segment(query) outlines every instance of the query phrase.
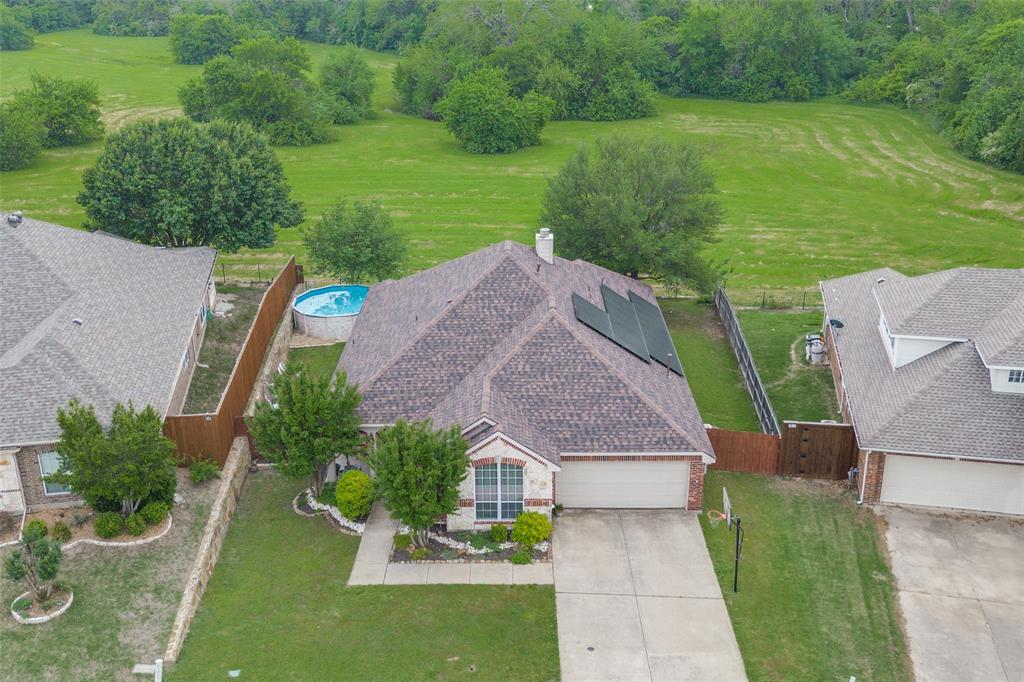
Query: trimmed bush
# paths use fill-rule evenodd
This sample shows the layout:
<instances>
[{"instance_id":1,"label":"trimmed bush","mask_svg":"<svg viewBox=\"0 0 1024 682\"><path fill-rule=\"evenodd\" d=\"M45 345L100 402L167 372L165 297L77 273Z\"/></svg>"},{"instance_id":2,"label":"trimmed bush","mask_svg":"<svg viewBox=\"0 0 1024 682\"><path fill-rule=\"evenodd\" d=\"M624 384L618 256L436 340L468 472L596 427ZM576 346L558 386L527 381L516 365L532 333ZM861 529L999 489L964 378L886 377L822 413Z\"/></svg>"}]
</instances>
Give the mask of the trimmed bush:
<instances>
[{"instance_id":1,"label":"trimmed bush","mask_svg":"<svg viewBox=\"0 0 1024 682\"><path fill-rule=\"evenodd\" d=\"M550 538L552 530L552 525L549 519L541 513L531 511L522 513L518 515L514 524L511 536L512 540L525 548L531 548L538 543Z\"/></svg>"},{"instance_id":2,"label":"trimmed bush","mask_svg":"<svg viewBox=\"0 0 1024 682\"><path fill-rule=\"evenodd\" d=\"M105 539L113 538L122 532L123 523L120 514L111 511L101 513L96 516L94 522L94 530L99 537Z\"/></svg>"},{"instance_id":3,"label":"trimmed bush","mask_svg":"<svg viewBox=\"0 0 1024 682\"><path fill-rule=\"evenodd\" d=\"M125 521L125 526L128 533L133 536L139 536L145 531L146 525L146 521L140 513L133 513L129 515Z\"/></svg>"},{"instance_id":4,"label":"trimmed bush","mask_svg":"<svg viewBox=\"0 0 1024 682\"><path fill-rule=\"evenodd\" d=\"M220 470L217 464L210 458L204 458L195 460L189 464L189 476L191 481L195 484L201 484L213 479L220 477Z\"/></svg>"},{"instance_id":5,"label":"trimmed bush","mask_svg":"<svg viewBox=\"0 0 1024 682\"><path fill-rule=\"evenodd\" d=\"M24 535L40 538L47 536L48 530L45 521L38 519L34 519L26 523Z\"/></svg>"},{"instance_id":6,"label":"trimmed bush","mask_svg":"<svg viewBox=\"0 0 1024 682\"><path fill-rule=\"evenodd\" d=\"M53 539L60 543L65 543L70 539L72 535L70 527L64 522L59 521L54 524L52 531L52 535Z\"/></svg>"},{"instance_id":7,"label":"trimmed bush","mask_svg":"<svg viewBox=\"0 0 1024 682\"><path fill-rule=\"evenodd\" d=\"M359 470L349 470L338 480L336 491L337 507L344 516L350 519L355 519L363 517L369 513L373 498L373 483L367 474Z\"/></svg>"},{"instance_id":8,"label":"trimmed bush","mask_svg":"<svg viewBox=\"0 0 1024 682\"><path fill-rule=\"evenodd\" d=\"M395 548L401 550L406 549L412 545L412 537L408 534L397 534L394 539L394 544Z\"/></svg>"},{"instance_id":9,"label":"trimmed bush","mask_svg":"<svg viewBox=\"0 0 1024 682\"><path fill-rule=\"evenodd\" d=\"M423 547L415 549L410 556L413 560L423 560L429 558L430 554L430 549Z\"/></svg>"},{"instance_id":10,"label":"trimmed bush","mask_svg":"<svg viewBox=\"0 0 1024 682\"><path fill-rule=\"evenodd\" d=\"M496 543L501 543L506 542L508 535L508 529L505 525L496 524L491 526L490 531L490 538Z\"/></svg>"},{"instance_id":11,"label":"trimmed bush","mask_svg":"<svg viewBox=\"0 0 1024 682\"><path fill-rule=\"evenodd\" d=\"M524 548L518 551L510 557L510 563L518 565L532 564L532 558L529 550Z\"/></svg>"},{"instance_id":12,"label":"trimmed bush","mask_svg":"<svg viewBox=\"0 0 1024 682\"><path fill-rule=\"evenodd\" d=\"M143 507L139 513L147 525L155 525L160 523L169 515L169 506L163 502L151 502Z\"/></svg>"}]
</instances>

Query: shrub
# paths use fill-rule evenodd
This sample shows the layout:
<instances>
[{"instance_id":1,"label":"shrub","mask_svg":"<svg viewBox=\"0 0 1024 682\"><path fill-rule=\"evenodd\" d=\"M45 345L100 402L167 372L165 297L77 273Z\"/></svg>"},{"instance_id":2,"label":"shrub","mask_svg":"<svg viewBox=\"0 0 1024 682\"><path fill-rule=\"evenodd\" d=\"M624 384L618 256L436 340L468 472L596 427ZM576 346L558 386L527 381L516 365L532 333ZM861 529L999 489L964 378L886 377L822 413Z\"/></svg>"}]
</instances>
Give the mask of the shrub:
<instances>
[{"instance_id":1,"label":"shrub","mask_svg":"<svg viewBox=\"0 0 1024 682\"><path fill-rule=\"evenodd\" d=\"M32 605L32 600L26 597L22 597L15 601L12 607L14 611L19 612L25 612L29 610Z\"/></svg>"},{"instance_id":2,"label":"shrub","mask_svg":"<svg viewBox=\"0 0 1024 682\"><path fill-rule=\"evenodd\" d=\"M6 6L0 6L0 50L4 51L13 50L26 50L32 48L35 43L31 32L24 24L20 22Z\"/></svg>"},{"instance_id":3,"label":"shrub","mask_svg":"<svg viewBox=\"0 0 1024 682\"><path fill-rule=\"evenodd\" d=\"M107 539L115 537L121 533L123 525L122 518L117 512L110 511L104 512L97 515L94 521L94 529L97 535L101 538Z\"/></svg>"},{"instance_id":4,"label":"shrub","mask_svg":"<svg viewBox=\"0 0 1024 682\"><path fill-rule=\"evenodd\" d=\"M53 539L62 544L70 540L72 533L70 528L66 523L58 521L53 525L52 535Z\"/></svg>"},{"instance_id":5,"label":"shrub","mask_svg":"<svg viewBox=\"0 0 1024 682\"><path fill-rule=\"evenodd\" d=\"M532 558L529 550L524 548L519 550L510 557L510 563L518 565L532 564Z\"/></svg>"},{"instance_id":6,"label":"shrub","mask_svg":"<svg viewBox=\"0 0 1024 682\"><path fill-rule=\"evenodd\" d=\"M145 531L146 525L146 521L140 513L133 513L129 515L125 521L125 526L128 533L133 536L139 536Z\"/></svg>"},{"instance_id":7,"label":"shrub","mask_svg":"<svg viewBox=\"0 0 1024 682\"><path fill-rule=\"evenodd\" d=\"M23 98L17 98L0 104L0 169L5 171L26 168L36 161L42 148L46 130L41 118Z\"/></svg>"},{"instance_id":8,"label":"shrub","mask_svg":"<svg viewBox=\"0 0 1024 682\"><path fill-rule=\"evenodd\" d=\"M139 514L148 525L154 525L162 522L169 515L169 505L163 502L155 501L147 504L140 510Z\"/></svg>"},{"instance_id":9,"label":"shrub","mask_svg":"<svg viewBox=\"0 0 1024 682\"><path fill-rule=\"evenodd\" d=\"M535 512L525 512L518 515L514 524L511 536L512 540L525 548L531 548L538 543L550 538L552 525L549 519L541 513Z\"/></svg>"},{"instance_id":10,"label":"shrub","mask_svg":"<svg viewBox=\"0 0 1024 682\"><path fill-rule=\"evenodd\" d=\"M85 513L73 513L72 518L72 525L76 527L80 527L86 523L92 518L93 514L87 512Z\"/></svg>"},{"instance_id":11,"label":"shrub","mask_svg":"<svg viewBox=\"0 0 1024 682\"><path fill-rule=\"evenodd\" d=\"M35 537L44 537L47 535L48 531L45 521L38 519L34 519L27 522L24 535L31 535Z\"/></svg>"},{"instance_id":12,"label":"shrub","mask_svg":"<svg viewBox=\"0 0 1024 682\"><path fill-rule=\"evenodd\" d=\"M413 560L418 560L416 561L427 559L430 555L430 549L423 547L415 549L410 556Z\"/></svg>"},{"instance_id":13,"label":"shrub","mask_svg":"<svg viewBox=\"0 0 1024 682\"><path fill-rule=\"evenodd\" d=\"M412 545L412 537L408 534L397 534L394 539L394 544L395 548L401 550L406 549Z\"/></svg>"},{"instance_id":14,"label":"shrub","mask_svg":"<svg viewBox=\"0 0 1024 682\"><path fill-rule=\"evenodd\" d=\"M485 549L489 551L496 551L498 548L497 544L492 538L490 534L483 532L476 532L469 534L468 542L472 548L480 550L481 549Z\"/></svg>"},{"instance_id":15,"label":"shrub","mask_svg":"<svg viewBox=\"0 0 1024 682\"><path fill-rule=\"evenodd\" d=\"M359 470L350 470L344 474L338 482L336 496L338 509L346 518L353 519L364 517L369 513L373 498L373 484L368 475Z\"/></svg>"},{"instance_id":16,"label":"shrub","mask_svg":"<svg viewBox=\"0 0 1024 682\"><path fill-rule=\"evenodd\" d=\"M502 543L506 541L508 536L508 529L505 525L496 524L491 526L490 533L491 539L496 543Z\"/></svg>"},{"instance_id":17,"label":"shrub","mask_svg":"<svg viewBox=\"0 0 1024 682\"><path fill-rule=\"evenodd\" d=\"M332 482L325 482L322 490L320 494L316 496L315 500L321 504L331 506L337 506L337 481Z\"/></svg>"},{"instance_id":18,"label":"shrub","mask_svg":"<svg viewBox=\"0 0 1024 682\"><path fill-rule=\"evenodd\" d=\"M220 470L216 462L208 457L201 459L196 459L189 464L189 476L191 481L195 484L201 484L213 479L220 477Z\"/></svg>"}]
</instances>

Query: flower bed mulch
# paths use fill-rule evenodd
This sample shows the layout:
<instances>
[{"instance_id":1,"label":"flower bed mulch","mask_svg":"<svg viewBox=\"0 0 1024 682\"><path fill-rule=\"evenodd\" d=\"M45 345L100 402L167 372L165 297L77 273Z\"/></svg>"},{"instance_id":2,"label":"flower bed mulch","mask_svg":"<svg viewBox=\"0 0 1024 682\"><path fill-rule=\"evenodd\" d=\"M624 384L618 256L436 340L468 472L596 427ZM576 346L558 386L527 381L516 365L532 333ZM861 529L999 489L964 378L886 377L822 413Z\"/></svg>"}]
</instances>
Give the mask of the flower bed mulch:
<instances>
[{"instance_id":1,"label":"flower bed mulch","mask_svg":"<svg viewBox=\"0 0 1024 682\"><path fill-rule=\"evenodd\" d=\"M50 598L43 603L38 602L31 593L23 599L31 601L31 606L26 609L17 610L18 615L24 618L38 618L51 615L60 610L72 597L71 590L66 588L63 589L55 587L51 590ZM50 608L44 608L44 603Z\"/></svg>"},{"instance_id":2,"label":"flower bed mulch","mask_svg":"<svg viewBox=\"0 0 1024 682\"><path fill-rule=\"evenodd\" d=\"M417 548L411 547L404 549L393 548L390 559L394 563L413 563L432 562L437 563L508 562L512 556L518 552L520 548L516 546L480 554L470 552L466 550L449 547L429 537L427 547L430 553L427 557L420 559L413 559L410 554ZM551 552L550 547L545 551L541 551L535 548L531 552L531 557L534 563L551 561Z\"/></svg>"}]
</instances>

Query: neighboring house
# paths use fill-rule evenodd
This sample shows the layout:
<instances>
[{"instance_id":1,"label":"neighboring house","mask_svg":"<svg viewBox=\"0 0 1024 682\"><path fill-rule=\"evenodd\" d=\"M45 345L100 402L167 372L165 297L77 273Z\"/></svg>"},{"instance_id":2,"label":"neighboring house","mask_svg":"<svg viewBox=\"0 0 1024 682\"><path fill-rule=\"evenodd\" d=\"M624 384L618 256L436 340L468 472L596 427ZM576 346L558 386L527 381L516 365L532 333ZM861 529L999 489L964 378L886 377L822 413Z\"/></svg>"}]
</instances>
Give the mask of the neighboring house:
<instances>
[{"instance_id":1,"label":"neighboring house","mask_svg":"<svg viewBox=\"0 0 1024 682\"><path fill-rule=\"evenodd\" d=\"M887 268L820 283L826 311L825 333L842 413L854 426L860 451L858 465L862 500L1021 514L1024 510L1024 270L960 268L911 278Z\"/></svg>"},{"instance_id":2,"label":"neighboring house","mask_svg":"<svg viewBox=\"0 0 1024 682\"><path fill-rule=\"evenodd\" d=\"M0 216L0 514L80 503L80 499L62 486L41 479L59 466L54 447L60 436L55 413L73 398L94 405L102 422L108 420L115 404L132 402L137 409L151 404L162 416L181 411L215 294L212 275L216 252L206 247L173 249L145 246L101 232L92 233L8 215Z\"/></svg>"},{"instance_id":3,"label":"neighboring house","mask_svg":"<svg viewBox=\"0 0 1024 682\"><path fill-rule=\"evenodd\" d=\"M463 529L511 522L523 509L550 513L552 506L701 509L705 466L714 461L713 451L654 296L649 286L588 263L554 258L550 232L537 235L537 249L513 242L500 243L409 277L372 286L338 366L364 395L359 411L369 434L400 420L432 419L437 429L459 424L470 445L468 453L473 468L462 485L459 512L448 516L448 528Z\"/></svg>"}]
</instances>

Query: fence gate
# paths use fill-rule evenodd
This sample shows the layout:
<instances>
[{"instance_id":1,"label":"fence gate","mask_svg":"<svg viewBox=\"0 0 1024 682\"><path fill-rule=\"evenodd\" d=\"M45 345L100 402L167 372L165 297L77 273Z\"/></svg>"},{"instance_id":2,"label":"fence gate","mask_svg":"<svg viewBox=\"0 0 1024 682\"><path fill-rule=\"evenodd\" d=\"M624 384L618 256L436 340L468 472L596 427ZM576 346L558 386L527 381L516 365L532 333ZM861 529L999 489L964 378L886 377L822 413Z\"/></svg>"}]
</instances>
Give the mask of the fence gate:
<instances>
[{"instance_id":1,"label":"fence gate","mask_svg":"<svg viewBox=\"0 0 1024 682\"><path fill-rule=\"evenodd\" d=\"M836 424L786 421L782 430L779 475L837 480L846 478L849 468L854 465L857 449L853 427L849 424Z\"/></svg>"}]
</instances>

